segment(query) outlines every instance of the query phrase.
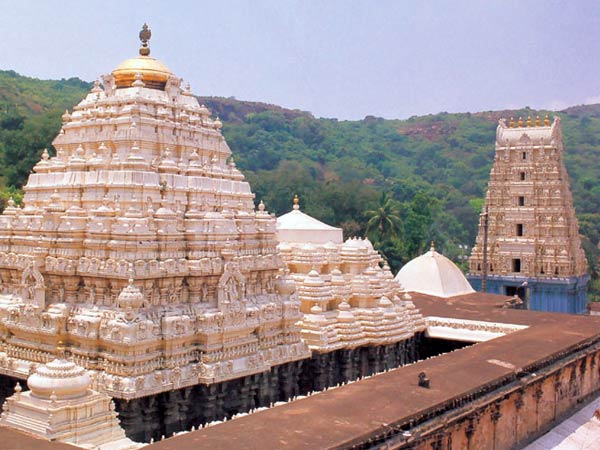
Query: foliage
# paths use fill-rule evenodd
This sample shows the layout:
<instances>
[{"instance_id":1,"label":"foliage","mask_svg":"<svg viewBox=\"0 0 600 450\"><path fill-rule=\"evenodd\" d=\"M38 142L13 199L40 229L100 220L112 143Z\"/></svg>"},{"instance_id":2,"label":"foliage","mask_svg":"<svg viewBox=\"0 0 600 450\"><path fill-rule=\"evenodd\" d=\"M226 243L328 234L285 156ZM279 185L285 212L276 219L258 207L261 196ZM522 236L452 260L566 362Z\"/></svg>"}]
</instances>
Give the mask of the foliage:
<instances>
[{"instance_id":1,"label":"foliage","mask_svg":"<svg viewBox=\"0 0 600 450\"><path fill-rule=\"evenodd\" d=\"M400 217L399 205L390 196L386 191L382 192L378 203L375 209L366 211L367 218L366 231L367 235L373 240L386 240L399 237L402 223Z\"/></svg>"},{"instance_id":2,"label":"foliage","mask_svg":"<svg viewBox=\"0 0 600 450\"><path fill-rule=\"evenodd\" d=\"M465 247L473 244L494 154L495 131L499 117L546 115L546 111L535 112L528 110L456 114L443 113L401 120L386 120L370 116L361 121L342 121L312 117L309 113L256 102L241 102L232 98L202 97L201 101L224 121L223 132L240 168L250 182L258 200L263 200L272 213L281 214L291 210L293 194L299 194L302 210L326 222L343 228L346 237L369 234L377 248L383 252L394 270L427 249L433 239L438 250L457 262L464 261ZM9 191L16 195L45 146L53 153L50 143L60 127L60 114L77 103L92 86L78 79L45 81L22 77L11 71L0 71L0 206L6 201ZM565 148L564 160L570 176L574 201L595 286L599 289L598 268L600 227L600 105L585 105L557 113L562 119ZM392 225L381 220L383 215L397 216Z\"/></svg>"},{"instance_id":3,"label":"foliage","mask_svg":"<svg viewBox=\"0 0 600 450\"><path fill-rule=\"evenodd\" d=\"M60 128L61 116L65 109L70 108L77 103L91 88L91 84L75 78L64 80L40 80L21 76L13 71L0 71L0 162L0 190L7 186L20 188L25 182L32 167L39 159L43 148L47 148L51 151L51 143Z\"/></svg>"}]
</instances>

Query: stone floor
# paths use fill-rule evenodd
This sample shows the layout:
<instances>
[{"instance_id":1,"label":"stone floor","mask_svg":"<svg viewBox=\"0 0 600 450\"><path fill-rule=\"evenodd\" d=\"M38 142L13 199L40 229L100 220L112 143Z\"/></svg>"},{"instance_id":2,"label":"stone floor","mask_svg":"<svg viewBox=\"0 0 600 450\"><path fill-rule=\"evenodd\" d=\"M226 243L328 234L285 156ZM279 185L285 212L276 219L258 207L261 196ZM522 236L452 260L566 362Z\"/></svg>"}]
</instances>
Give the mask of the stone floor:
<instances>
[{"instance_id":1,"label":"stone floor","mask_svg":"<svg viewBox=\"0 0 600 450\"><path fill-rule=\"evenodd\" d=\"M559 424L546 434L523 449L526 450L596 450L600 448L600 420L594 417L594 412L600 409L600 396L577 412Z\"/></svg>"}]
</instances>

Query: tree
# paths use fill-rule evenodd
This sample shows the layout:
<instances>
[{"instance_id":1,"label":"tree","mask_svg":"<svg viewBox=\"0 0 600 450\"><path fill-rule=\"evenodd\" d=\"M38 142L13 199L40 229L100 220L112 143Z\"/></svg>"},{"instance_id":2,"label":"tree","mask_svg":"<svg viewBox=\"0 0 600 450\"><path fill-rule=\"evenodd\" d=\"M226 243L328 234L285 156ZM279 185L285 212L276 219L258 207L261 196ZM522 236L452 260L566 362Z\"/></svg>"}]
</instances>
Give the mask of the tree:
<instances>
[{"instance_id":1,"label":"tree","mask_svg":"<svg viewBox=\"0 0 600 450\"><path fill-rule=\"evenodd\" d=\"M401 230L402 224L400 217L399 207L398 203L391 198L387 192L382 192L376 209L366 211L367 221L366 231L371 240L380 242L385 241L398 236Z\"/></svg>"}]
</instances>

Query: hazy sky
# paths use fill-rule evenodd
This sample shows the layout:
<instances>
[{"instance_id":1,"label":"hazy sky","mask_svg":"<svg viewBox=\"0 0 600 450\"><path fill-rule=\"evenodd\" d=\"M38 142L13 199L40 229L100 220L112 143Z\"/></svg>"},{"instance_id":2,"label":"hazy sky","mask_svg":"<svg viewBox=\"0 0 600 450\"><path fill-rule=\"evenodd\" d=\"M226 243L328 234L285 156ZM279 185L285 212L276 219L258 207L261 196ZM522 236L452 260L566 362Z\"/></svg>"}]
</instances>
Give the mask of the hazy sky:
<instances>
[{"instance_id":1,"label":"hazy sky","mask_svg":"<svg viewBox=\"0 0 600 450\"><path fill-rule=\"evenodd\" d=\"M54 1L0 1L0 68L39 78L65 78L76 76L90 81L112 70L123 60L136 55L139 46L138 33L143 21L149 24L153 34L150 44L152 54L190 84L194 93L260 101L311 111L315 116L359 119L368 114L394 119L440 112L480 111L527 106L534 108L561 108L575 104L600 102L600 1L455 0L451 1L363 0L293 1L289 0L147 1Z\"/></svg>"}]
</instances>

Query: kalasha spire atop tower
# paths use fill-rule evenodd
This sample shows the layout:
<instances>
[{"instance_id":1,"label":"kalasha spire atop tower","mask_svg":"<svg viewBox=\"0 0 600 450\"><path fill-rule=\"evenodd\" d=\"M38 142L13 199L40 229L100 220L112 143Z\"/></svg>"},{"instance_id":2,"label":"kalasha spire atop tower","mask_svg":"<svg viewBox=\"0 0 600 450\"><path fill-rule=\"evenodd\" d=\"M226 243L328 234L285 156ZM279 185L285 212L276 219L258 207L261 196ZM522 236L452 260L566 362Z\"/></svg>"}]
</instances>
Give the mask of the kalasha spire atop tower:
<instances>
[{"instance_id":1,"label":"kalasha spire atop tower","mask_svg":"<svg viewBox=\"0 0 600 450\"><path fill-rule=\"evenodd\" d=\"M496 151L477 239L469 261L470 271L468 278L476 289L481 289L485 277L488 292L520 296L529 308L538 310L583 313L586 309L587 262L582 247L566 169L563 162L563 144L560 117L552 121L547 115L542 122L538 115L534 122L530 116L524 121L521 116L516 123L511 117L508 127L504 120L499 121L496 138Z\"/></svg>"},{"instance_id":2,"label":"kalasha spire atop tower","mask_svg":"<svg viewBox=\"0 0 600 450\"><path fill-rule=\"evenodd\" d=\"M34 365L50 360L56 352L56 343L63 340L67 353L86 369L92 370L95 387L118 399L134 399L203 383L207 385L269 371L272 366L288 364L310 356L296 324L301 317L296 293L285 287L284 264L276 250L276 221L267 211L254 209L254 196L242 173L230 161L231 151L221 133L221 125L164 64L149 55L150 30L145 24L139 36L142 42L139 55L120 64L69 113L64 113L62 128L54 140L55 157L45 151L25 186L24 209L10 205L0 217L0 332L2 373L24 379Z\"/></svg>"},{"instance_id":3,"label":"kalasha spire atop tower","mask_svg":"<svg viewBox=\"0 0 600 450\"><path fill-rule=\"evenodd\" d=\"M139 52L141 56L149 56L150 54L150 49L148 46L148 41L150 40L151 36L151 31L146 23L145 22L139 34L140 42L141 40L142 45L140 48Z\"/></svg>"}]
</instances>

